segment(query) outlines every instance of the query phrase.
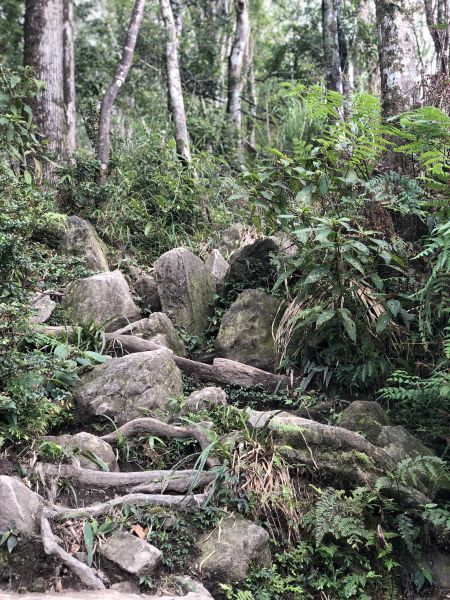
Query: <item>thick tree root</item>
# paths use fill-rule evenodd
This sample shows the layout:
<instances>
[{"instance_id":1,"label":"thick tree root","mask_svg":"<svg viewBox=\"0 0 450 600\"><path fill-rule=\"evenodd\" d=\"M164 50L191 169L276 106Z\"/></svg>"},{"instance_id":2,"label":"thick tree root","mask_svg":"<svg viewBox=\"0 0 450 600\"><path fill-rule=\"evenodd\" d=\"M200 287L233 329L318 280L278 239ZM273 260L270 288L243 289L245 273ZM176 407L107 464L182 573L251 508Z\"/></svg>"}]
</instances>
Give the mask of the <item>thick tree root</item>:
<instances>
[{"instance_id":1,"label":"thick tree root","mask_svg":"<svg viewBox=\"0 0 450 600\"><path fill-rule=\"evenodd\" d=\"M199 423L191 427L182 427L168 424L153 418L148 417L135 419L125 424L110 434L104 435L101 439L107 442L113 442L123 437L128 439L139 435L146 434L155 435L161 437L167 437L176 439L189 438L196 439L203 451L211 444L211 438L209 431L212 425L210 422ZM213 456L209 456L205 464L211 468L221 464L218 458Z\"/></svg>"},{"instance_id":2,"label":"thick tree root","mask_svg":"<svg viewBox=\"0 0 450 600\"><path fill-rule=\"evenodd\" d=\"M207 496L205 494L185 495L175 495L155 494L136 493L125 495L100 504L87 507L68 509L64 507L54 507L57 512L54 519L62 521L79 518L104 515L116 507L127 505L142 506L147 504L152 506L172 508L188 512L199 512Z\"/></svg>"},{"instance_id":3,"label":"thick tree root","mask_svg":"<svg viewBox=\"0 0 450 600\"><path fill-rule=\"evenodd\" d=\"M95 576L91 568L86 565L64 550L57 542L56 538L53 533L48 518L47 514L44 509L41 514L41 522L40 520L42 542L47 555L54 555L74 573L89 590L103 590L105 587L101 580Z\"/></svg>"},{"instance_id":4,"label":"thick tree root","mask_svg":"<svg viewBox=\"0 0 450 600\"><path fill-rule=\"evenodd\" d=\"M214 480L214 473L202 472L195 470L169 470L126 472L105 472L82 468L76 465L38 464L37 468L43 476L55 478L60 477L74 481L78 485L101 489L116 489L127 488L139 485L145 486L145 490L152 493L160 493L171 492L184 493L200 487L204 487Z\"/></svg>"}]
</instances>

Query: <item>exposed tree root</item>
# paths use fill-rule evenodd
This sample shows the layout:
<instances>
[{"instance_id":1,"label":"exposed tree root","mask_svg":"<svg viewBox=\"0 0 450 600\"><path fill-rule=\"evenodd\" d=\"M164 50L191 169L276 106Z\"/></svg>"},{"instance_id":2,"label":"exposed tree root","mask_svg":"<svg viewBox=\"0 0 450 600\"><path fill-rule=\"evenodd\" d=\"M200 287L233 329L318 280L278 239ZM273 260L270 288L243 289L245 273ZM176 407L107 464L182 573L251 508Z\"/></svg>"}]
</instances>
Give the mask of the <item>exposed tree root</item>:
<instances>
[{"instance_id":1,"label":"exposed tree root","mask_svg":"<svg viewBox=\"0 0 450 600\"><path fill-rule=\"evenodd\" d=\"M175 492L184 493L193 489L205 486L214 480L214 474L195 470L165 470L130 472L105 472L82 468L75 464L69 465L38 464L37 468L43 476L61 477L75 481L78 485L104 489L112 488L116 489L127 488L138 485L144 485L146 491L153 493Z\"/></svg>"},{"instance_id":2,"label":"exposed tree root","mask_svg":"<svg viewBox=\"0 0 450 600\"><path fill-rule=\"evenodd\" d=\"M94 575L92 569L67 552L58 544L55 535L53 534L45 509L41 514L41 521L40 521L42 541L46 554L55 556L69 568L81 581L88 589L95 590L101 590L106 588L100 579Z\"/></svg>"},{"instance_id":3,"label":"exposed tree root","mask_svg":"<svg viewBox=\"0 0 450 600\"><path fill-rule=\"evenodd\" d=\"M157 419L148 417L135 419L125 424L113 432L109 434L102 436L101 439L107 442L113 442L121 437L130 438L143 434L147 434L178 439L187 438L192 438L197 440L202 450L205 450L211 443L211 437L208 432L212 425L208 422L199 423L191 427L181 427L165 423ZM210 468L220 466L220 461L215 456L209 456L205 464Z\"/></svg>"},{"instance_id":4,"label":"exposed tree root","mask_svg":"<svg viewBox=\"0 0 450 600\"><path fill-rule=\"evenodd\" d=\"M128 505L140 506L148 504L153 506L173 508L189 512L199 512L203 503L206 499L206 494L184 495L174 495L156 494L134 493L115 498L103 503L96 505L71 509L63 507L54 507L57 512L55 519L63 521L69 519L81 518L85 517L102 515L119 506Z\"/></svg>"}]
</instances>

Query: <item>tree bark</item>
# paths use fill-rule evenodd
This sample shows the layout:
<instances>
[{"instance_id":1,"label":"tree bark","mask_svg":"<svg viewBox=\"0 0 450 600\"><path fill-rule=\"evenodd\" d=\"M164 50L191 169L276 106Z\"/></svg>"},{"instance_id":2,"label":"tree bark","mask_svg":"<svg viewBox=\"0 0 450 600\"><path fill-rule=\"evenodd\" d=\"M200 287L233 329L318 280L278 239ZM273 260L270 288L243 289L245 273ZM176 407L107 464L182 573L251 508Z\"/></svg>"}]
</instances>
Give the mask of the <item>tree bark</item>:
<instances>
[{"instance_id":1,"label":"tree bark","mask_svg":"<svg viewBox=\"0 0 450 600\"><path fill-rule=\"evenodd\" d=\"M435 9L432 0L424 0L425 15L428 29L432 38L435 49L438 68L438 72L447 77L449 73L449 54L450 32L450 4L449 0L438 0Z\"/></svg>"},{"instance_id":2,"label":"tree bark","mask_svg":"<svg viewBox=\"0 0 450 600\"><path fill-rule=\"evenodd\" d=\"M130 22L128 28L126 39L115 75L103 98L100 111L98 133L97 158L100 163L100 183L103 184L106 180L109 161L110 147L109 139L111 123L111 114L113 106L118 94L126 79L132 63L135 47L144 12L145 0L136 0L134 6Z\"/></svg>"},{"instance_id":3,"label":"tree bark","mask_svg":"<svg viewBox=\"0 0 450 600\"><path fill-rule=\"evenodd\" d=\"M235 0L236 23L235 34L229 59L228 80L228 93L227 112L230 124L237 138L236 143L240 157L242 146L242 118L241 114L242 102L242 93L244 85L246 60L250 33L250 22L248 4L248 0Z\"/></svg>"},{"instance_id":4,"label":"tree bark","mask_svg":"<svg viewBox=\"0 0 450 600\"><path fill-rule=\"evenodd\" d=\"M72 0L26 0L25 7L24 40L24 64L34 68L37 78L45 82L46 87L32 103L33 113L39 134L47 140L49 150L60 160L68 160L75 150L75 103L73 29L73 11ZM53 170L51 163L45 163L43 172L50 178Z\"/></svg>"},{"instance_id":5,"label":"tree bark","mask_svg":"<svg viewBox=\"0 0 450 600\"><path fill-rule=\"evenodd\" d=\"M178 45L177 25L170 0L160 0L160 6L161 14L164 24L166 36L166 65L168 92L170 103L170 107L175 133L177 153L181 160L188 164L191 162L191 157L184 102L181 80ZM178 18L178 29L181 29L181 22Z\"/></svg>"},{"instance_id":6,"label":"tree bark","mask_svg":"<svg viewBox=\"0 0 450 600\"><path fill-rule=\"evenodd\" d=\"M344 89L341 65L340 47L339 40L339 29L338 24L340 5L340 0L322 0L322 22L323 48L325 68L325 76L327 89L343 93Z\"/></svg>"},{"instance_id":7,"label":"tree bark","mask_svg":"<svg viewBox=\"0 0 450 600\"><path fill-rule=\"evenodd\" d=\"M247 79L248 87L248 97L250 105L250 109L249 111L250 115L247 121L247 126L248 142L252 150L255 149L256 141L256 129L255 124L257 116L257 103L256 84L254 64L254 42L250 34L248 42L248 75Z\"/></svg>"},{"instance_id":8,"label":"tree bark","mask_svg":"<svg viewBox=\"0 0 450 600\"><path fill-rule=\"evenodd\" d=\"M414 108L417 102L417 73L414 30L413 25L412 0L399 0L395 3L391 0L376 0L376 13L378 32L378 43L381 80L382 108L384 117L389 117Z\"/></svg>"}]
</instances>

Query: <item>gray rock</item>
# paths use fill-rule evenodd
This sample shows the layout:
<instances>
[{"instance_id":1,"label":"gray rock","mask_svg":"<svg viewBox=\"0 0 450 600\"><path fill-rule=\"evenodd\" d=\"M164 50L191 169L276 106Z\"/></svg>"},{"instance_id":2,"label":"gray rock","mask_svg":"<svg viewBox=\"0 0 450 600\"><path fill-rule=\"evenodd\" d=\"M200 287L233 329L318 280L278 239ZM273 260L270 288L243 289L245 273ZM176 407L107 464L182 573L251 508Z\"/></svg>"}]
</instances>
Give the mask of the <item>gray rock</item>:
<instances>
[{"instance_id":1,"label":"gray rock","mask_svg":"<svg viewBox=\"0 0 450 600\"><path fill-rule=\"evenodd\" d=\"M0 600L144 600L212 600L213 598L199 583L196 591L192 591L183 596L167 595L159 595L144 595L112 589L108 589L99 591L89 591L85 590L80 592L70 591L64 591L60 593L20 593L0 592Z\"/></svg>"},{"instance_id":2,"label":"gray rock","mask_svg":"<svg viewBox=\"0 0 450 600\"><path fill-rule=\"evenodd\" d=\"M434 551L429 558L430 567L433 577L433 585L438 586L436 587L444 588L450 591L450 555L442 553L443 552Z\"/></svg>"},{"instance_id":3,"label":"gray rock","mask_svg":"<svg viewBox=\"0 0 450 600\"><path fill-rule=\"evenodd\" d=\"M179 335L168 316L165 313L157 312L151 314L149 317L130 324L117 331L117 333L124 334L131 334L153 342L170 349L177 355L184 357L187 355L186 348Z\"/></svg>"},{"instance_id":4,"label":"gray rock","mask_svg":"<svg viewBox=\"0 0 450 600\"><path fill-rule=\"evenodd\" d=\"M258 274L268 278L275 275L276 271L274 267L271 263L271 254L279 250L279 244L272 238L262 238L241 248L232 254L229 260L230 268L226 281L229 284L235 284L239 282L252 282Z\"/></svg>"},{"instance_id":5,"label":"gray rock","mask_svg":"<svg viewBox=\"0 0 450 600\"><path fill-rule=\"evenodd\" d=\"M202 335L208 326L208 319L213 314L214 306L214 287L209 274L203 262L186 248L176 248L162 255L154 264L156 281L157 280L162 309L171 319L174 323L182 327L191 335Z\"/></svg>"},{"instance_id":6,"label":"gray rock","mask_svg":"<svg viewBox=\"0 0 450 600\"><path fill-rule=\"evenodd\" d=\"M190 394L186 401L185 408L192 412L203 410L211 410L217 406L227 406L227 397L225 392L221 388L215 387L207 387L200 390L198 390Z\"/></svg>"},{"instance_id":7,"label":"gray rock","mask_svg":"<svg viewBox=\"0 0 450 600\"><path fill-rule=\"evenodd\" d=\"M236 250L240 248L243 244L243 239L245 235L245 225L237 223L239 224L234 224L226 229L221 233L220 238L218 243L218 247L220 252L224 257L228 257Z\"/></svg>"},{"instance_id":8,"label":"gray rock","mask_svg":"<svg viewBox=\"0 0 450 600\"><path fill-rule=\"evenodd\" d=\"M5 532L10 529L14 529L19 533L25 536L31 536L39 530L38 514L42 506L40 497L32 491L16 478L4 475L0 475L0 532Z\"/></svg>"},{"instance_id":9,"label":"gray rock","mask_svg":"<svg viewBox=\"0 0 450 600\"><path fill-rule=\"evenodd\" d=\"M389 426L391 423L389 418L379 403L371 401L353 401L339 416L339 426L349 430L360 432L371 442L375 443L384 426Z\"/></svg>"},{"instance_id":10,"label":"gray rock","mask_svg":"<svg viewBox=\"0 0 450 600\"><path fill-rule=\"evenodd\" d=\"M269 565L271 561L270 551L268 546L269 536L266 530L239 515L224 516L217 528L211 533L204 534L197 542L200 553L198 561L203 577L212 582L240 582L247 576L250 566Z\"/></svg>"},{"instance_id":11,"label":"gray rock","mask_svg":"<svg viewBox=\"0 0 450 600\"><path fill-rule=\"evenodd\" d=\"M148 274L142 273L135 280L133 284L133 288L140 298L141 302L140 303L143 308L149 309L153 312L161 311L161 303L158 290L158 286L154 277Z\"/></svg>"},{"instance_id":12,"label":"gray rock","mask_svg":"<svg viewBox=\"0 0 450 600\"><path fill-rule=\"evenodd\" d=\"M111 589L124 593L131 594L140 594L139 586L136 582L126 581L121 581L123 582L118 582L111 585Z\"/></svg>"},{"instance_id":13,"label":"gray rock","mask_svg":"<svg viewBox=\"0 0 450 600\"><path fill-rule=\"evenodd\" d=\"M137 353L118 358L114 358L102 365L96 367L83 379L75 390L75 395L79 409L81 419L85 420L89 417L93 417L105 414L122 424L134 418L145 416L160 416L166 412L171 399L178 397L182 394L182 382L181 373L173 361L172 354L166 349Z\"/></svg>"},{"instance_id":14,"label":"gray rock","mask_svg":"<svg viewBox=\"0 0 450 600\"><path fill-rule=\"evenodd\" d=\"M383 426L376 440L376 445L381 447L398 462L407 458L415 458L419 456L431 456L435 453L425 446L421 441L402 426Z\"/></svg>"},{"instance_id":15,"label":"gray rock","mask_svg":"<svg viewBox=\"0 0 450 600\"><path fill-rule=\"evenodd\" d=\"M147 542L125 531L117 531L111 535L99 549L100 555L114 563L129 574L139 576L147 576L151 575L156 571L160 564L162 559L162 555L161 551Z\"/></svg>"},{"instance_id":16,"label":"gray rock","mask_svg":"<svg viewBox=\"0 0 450 600\"><path fill-rule=\"evenodd\" d=\"M276 354L272 331L274 320L282 316L279 310L281 301L269 295L262 289L255 289L242 292L223 317L216 341L216 348L217 356L233 360L265 370L273 370L276 365Z\"/></svg>"},{"instance_id":17,"label":"gray rock","mask_svg":"<svg viewBox=\"0 0 450 600\"><path fill-rule=\"evenodd\" d=\"M56 306L56 302L53 301L47 293L37 293L32 301L32 305L33 315L29 318L29 322L37 324L46 322L48 320Z\"/></svg>"},{"instance_id":18,"label":"gray rock","mask_svg":"<svg viewBox=\"0 0 450 600\"><path fill-rule=\"evenodd\" d=\"M206 268L210 274L216 290L219 294L223 292L224 284L227 275L230 268L229 263L225 260L217 249L213 249L208 258L205 264Z\"/></svg>"},{"instance_id":19,"label":"gray rock","mask_svg":"<svg viewBox=\"0 0 450 600\"><path fill-rule=\"evenodd\" d=\"M67 221L67 226L63 234L60 245L60 249L63 253L74 256L83 258L87 268L93 271L98 272L108 271L108 264L106 259L107 249L106 245L100 240L94 228L88 221L76 216L70 216Z\"/></svg>"},{"instance_id":20,"label":"gray rock","mask_svg":"<svg viewBox=\"0 0 450 600\"><path fill-rule=\"evenodd\" d=\"M87 323L94 322L98 324L109 322L106 327L106 331L113 331L119 327L139 319L140 313L138 308L132 299L128 285L121 271L116 270L112 272L107 272L78 280L70 284L62 305L68 314L75 323Z\"/></svg>"},{"instance_id":21,"label":"gray rock","mask_svg":"<svg viewBox=\"0 0 450 600\"><path fill-rule=\"evenodd\" d=\"M75 454L80 463L81 467L93 470L101 470L100 466L95 461L95 459L89 457L93 454L107 465L110 471L118 471L118 467L115 454L110 444L96 436L86 432L81 432L75 435L45 436L39 439L43 441L48 441L56 443L70 452Z\"/></svg>"}]
</instances>

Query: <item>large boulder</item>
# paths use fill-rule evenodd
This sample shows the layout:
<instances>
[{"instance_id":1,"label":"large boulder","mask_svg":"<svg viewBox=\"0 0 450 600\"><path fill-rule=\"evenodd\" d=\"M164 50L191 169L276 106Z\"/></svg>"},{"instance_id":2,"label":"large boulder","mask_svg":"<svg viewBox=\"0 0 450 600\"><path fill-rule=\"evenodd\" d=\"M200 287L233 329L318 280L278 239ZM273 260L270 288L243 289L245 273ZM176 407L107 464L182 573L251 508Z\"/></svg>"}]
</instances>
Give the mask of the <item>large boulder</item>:
<instances>
[{"instance_id":1,"label":"large boulder","mask_svg":"<svg viewBox=\"0 0 450 600\"><path fill-rule=\"evenodd\" d=\"M135 575L140 577L152 575L160 565L162 558L162 554L160 550L147 542L125 531L116 531L100 546L100 555L119 566L123 570L132 575Z\"/></svg>"},{"instance_id":2,"label":"large boulder","mask_svg":"<svg viewBox=\"0 0 450 600\"><path fill-rule=\"evenodd\" d=\"M119 327L139 319L141 315L138 308L134 302L127 283L121 271L116 270L112 272L106 272L78 280L69 285L68 290L63 300L62 306L74 323L87 323L94 322L98 324L106 324L105 329L112 332Z\"/></svg>"},{"instance_id":3,"label":"large boulder","mask_svg":"<svg viewBox=\"0 0 450 600\"><path fill-rule=\"evenodd\" d=\"M208 327L208 321L214 310L214 286L210 276L202 260L185 248L175 248L158 258L154 266L158 286L162 309L176 325L182 326L190 335L202 335Z\"/></svg>"},{"instance_id":4,"label":"large boulder","mask_svg":"<svg viewBox=\"0 0 450 600\"><path fill-rule=\"evenodd\" d=\"M239 283L250 284L262 279L272 281L276 275L276 270L272 263L272 254L278 252L280 246L275 239L270 237L257 240L252 243L242 247L232 254L229 259L230 267L226 280L228 285L234 285Z\"/></svg>"},{"instance_id":5,"label":"large boulder","mask_svg":"<svg viewBox=\"0 0 450 600\"><path fill-rule=\"evenodd\" d=\"M75 395L82 420L102 415L106 415L114 419L121 425L135 418L146 416L160 416L167 413L170 401L182 394L182 380L181 373L173 360L171 352L164 349L152 351L142 352L112 359L102 365L95 367L81 382L75 390Z\"/></svg>"},{"instance_id":6,"label":"large boulder","mask_svg":"<svg viewBox=\"0 0 450 600\"><path fill-rule=\"evenodd\" d=\"M129 334L140 337L172 350L176 355L184 357L187 355L186 347L177 332L168 316L165 313L157 312L151 314L149 317L130 324L116 332L119 334Z\"/></svg>"},{"instance_id":7,"label":"large boulder","mask_svg":"<svg viewBox=\"0 0 450 600\"><path fill-rule=\"evenodd\" d=\"M140 299L140 305L147 310L151 310L153 312L161 311L161 304L159 296L158 286L154 277L144 273L140 273L134 281L132 286Z\"/></svg>"},{"instance_id":8,"label":"large boulder","mask_svg":"<svg viewBox=\"0 0 450 600\"><path fill-rule=\"evenodd\" d=\"M224 288L224 284L230 267L229 263L225 260L217 249L213 249L206 261L205 265L211 277L215 287L217 293L221 294Z\"/></svg>"},{"instance_id":9,"label":"large boulder","mask_svg":"<svg viewBox=\"0 0 450 600\"><path fill-rule=\"evenodd\" d=\"M223 317L216 341L216 350L217 356L233 360L262 369L273 370L276 365L276 353L272 330L274 321L280 314L280 300L268 294L262 289L250 289L241 293Z\"/></svg>"},{"instance_id":10,"label":"large boulder","mask_svg":"<svg viewBox=\"0 0 450 600\"><path fill-rule=\"evenodd\" d=\"M52 442L60 446L78 459L80 463L81 467L93 470L103 470L100 463L104 463L110 471L118 471L118 467L115 454L110 444L95 435L85 432L81 432L74 435L46 436L39 438L43 441Z\"/></svg>"},{"instance_id":11,"label":"large boulder","mask_svg":"<svg viewBox=\"0 0 450 600\"><path fill-rule=\"evenodd\" d=\"M38 516L39 512L42 507L42 499L16 478L4 475L0 475L0 534L12 529L25 536L31 536L39 531L39 523Z\"/></svg>"},{"instance_id":12,"label":"large boulder","mask_svg":"<svg viewBox=\"0 0 450 600\"><path fill-rule=\"evenodd\" d=\"M392 426L388 425L381 428L376 440L376 445L381 447L393 458L397 461L400 461L409 458L415 458L419 456L431 456L435 453L427 447L416 437L402 426Z\"/></svg>"},{"instance_id":13,"label":"large boulder","mask_svg":"<svg viewBox=\"0 0 450 600\"><path fill-rule=\"evenodd\" d=\"M391 425L390 419L378 402L368 401L353 401L339 416L339 423L340 427L361 433L373 443L376 443L377 439L381 432L383 427Z\"/></svg>"},{"instance_id":14,"label":"large boulder","mask_svg":"<svg viewBox=\"0 0 450 600\"><path fill-rule=\"evenodd\" d=\"M223 518L216 529L201 536L197 543L200 554L198 561L199 569L203 577L210 583L229 583L242 581L246 577L251 566L268 566L272 560L268 544L269 540L269 533L261 527L239 515L230 515Z\"/></svg>"},{"instance_id":15,"label":"large boulder","mask_svg":"<svg viewBox=\"0 0 450 600\"><path fill-rule=\"evenodd\" d=\"M95 272L101 272L108 271L108 264L106 259L107 249L106 245L100 240L94 228L88 221L76 216L72 216L68 218L65 230L64 230L60 244L60 249L63 253L74 256L83 258L88 269Z\"/></svg>"}]
</instances>

